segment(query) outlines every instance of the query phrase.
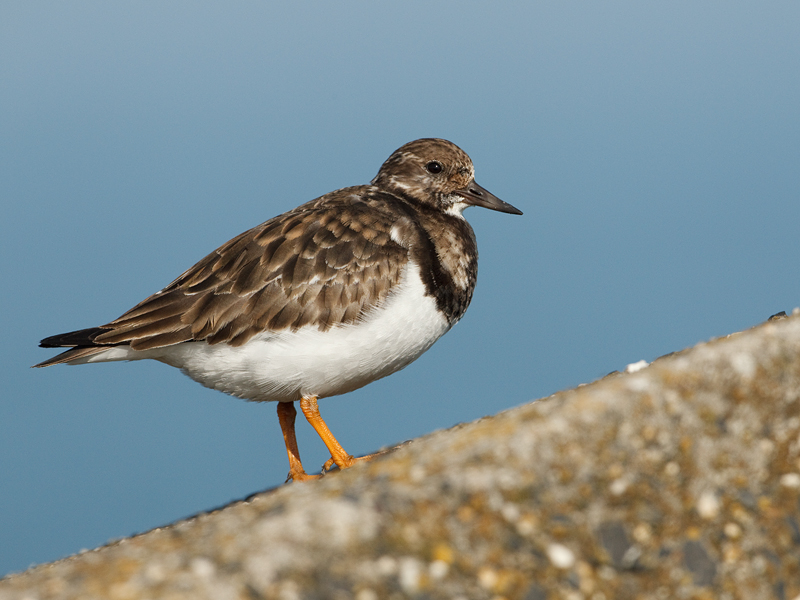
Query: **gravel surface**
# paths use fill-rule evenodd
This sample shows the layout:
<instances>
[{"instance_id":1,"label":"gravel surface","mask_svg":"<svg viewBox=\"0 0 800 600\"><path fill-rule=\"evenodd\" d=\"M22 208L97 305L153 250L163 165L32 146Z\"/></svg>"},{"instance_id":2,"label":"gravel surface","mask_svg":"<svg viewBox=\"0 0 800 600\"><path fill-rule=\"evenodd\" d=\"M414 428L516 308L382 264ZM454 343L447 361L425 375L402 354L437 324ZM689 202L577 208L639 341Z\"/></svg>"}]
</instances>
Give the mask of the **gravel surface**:
<instances>
[{"instance_id":1,"label":"gravel surface","mask_svg":"<svg viewBox=\"0 0 800 600\"><path fill-rule=\"evenodd\" d=\"M564 599L794 599L800 596L800 314L679 352L646 365L639 363L601 380L489 417L421 438L383 458L313 482L286 485L211 512L0 580L0 600L69 598L115 600L138 599L337 599L376 600L385 598L529 600Z\"/></svg>"}]
</instances>

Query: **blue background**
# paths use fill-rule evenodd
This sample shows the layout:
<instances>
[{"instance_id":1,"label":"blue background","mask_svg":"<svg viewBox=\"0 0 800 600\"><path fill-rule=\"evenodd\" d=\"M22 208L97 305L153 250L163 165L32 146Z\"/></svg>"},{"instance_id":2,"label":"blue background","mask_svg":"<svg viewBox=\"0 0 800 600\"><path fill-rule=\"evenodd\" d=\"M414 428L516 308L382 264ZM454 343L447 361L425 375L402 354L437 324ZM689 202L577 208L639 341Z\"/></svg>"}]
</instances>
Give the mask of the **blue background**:
<instances>
[{"instance_id":1,"label":"blue background","mask_svg":"<svg viewBox=\"0 0 800 600\"><path fill-rule=\"evenodd\" d=\"M169 367L147 362L29 369L54 353L36 348L41 337L108 322L168 282L214 248L249 227L333 189L368 182L393 149L417 137L447 137L466 150L476 164L478 183L525 212L523 218L470 208L481 251L479 283L472 306L460 324L408 369L356 392L321 402L322 413L347 450L360 454L529 401L709 338L741 330L800 304L797 258L800 217L800 5L796 2L424 2L382 3L38 2L25 0L0 5L0 284L2 337L0 423L0 575L191 515L283 482L288 467L273 404L250 404L203 388ZM328 458L322 444L304 421L300 426L300 449L307 466L316 467Z\"/></svg>"}]
</instances>

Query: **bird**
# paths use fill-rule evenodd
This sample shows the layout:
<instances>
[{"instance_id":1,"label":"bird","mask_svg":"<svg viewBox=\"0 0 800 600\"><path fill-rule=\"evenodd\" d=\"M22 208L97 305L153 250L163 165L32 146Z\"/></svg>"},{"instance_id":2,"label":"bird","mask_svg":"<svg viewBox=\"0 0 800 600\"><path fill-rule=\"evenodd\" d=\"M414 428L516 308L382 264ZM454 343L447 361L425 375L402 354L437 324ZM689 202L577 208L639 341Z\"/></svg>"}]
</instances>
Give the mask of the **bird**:
<instances>
[{"instance_id":1,"label":"bird","mask_svg":"<svg viewBox=\"0 0 800 600\"><path fill-rule=\"evenodd\" d=\"M474 232L461 213L471 205L520 216L522 212L476 184L472 160L462 149L445 139L423 138L402 145L384 162L370 184L339 189L285 212L231 239L181 274L178 278L108 324L46 337L39 347L69 349L33 367L151 359L173 366L204 386L250 401L275 401L290 467L286 482L315 479L334 467L345 469L380 453L355 458L344 450L321 417L317 400L350 392L407 367L460 320L470 303L476 285L478 252ZM308 474L302 464L295 434L296 402L331 454L320 474Z\"/></svg>"}]
</instances>

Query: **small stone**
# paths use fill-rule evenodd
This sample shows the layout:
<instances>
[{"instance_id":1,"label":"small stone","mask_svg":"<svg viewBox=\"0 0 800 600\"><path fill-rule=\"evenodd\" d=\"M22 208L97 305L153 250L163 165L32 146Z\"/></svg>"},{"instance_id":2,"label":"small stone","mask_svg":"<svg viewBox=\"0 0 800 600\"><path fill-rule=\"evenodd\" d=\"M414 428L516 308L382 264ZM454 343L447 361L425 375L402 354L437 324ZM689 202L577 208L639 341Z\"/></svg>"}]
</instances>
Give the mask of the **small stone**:
<instances>
[{"instance_id":1,"label":"small stone","mask_svg":"<svg viewBox=\"0 0 800 600\"><path fill-rule=\"evenodd\" d=\"M644 360L639 360L639 361L627 365L625 369L625 373L635 373L649 366L648 362Z\"/></svg>"},{"instance_id":2,"label":"small stone","mask_svg":"<svg viewBox=\"0 0 800 600\"><path fill-rule=\"evenodd\" d=\"M495 570L488 567L482 567L478 573L478 581L481 586L485 589L490 590L494 588L497 584L499 578L497 573Z\"/></svg>"},{"instance_id":3,"label":"small stone","mask_svg":"<svg viewBox=\"0 0 800 600\"><path fill-rule=\"evenodd\" d=\"M723 530L726 536L731 539L735 539L739 538L742 534L742 530L740 526L736 523L732 522L727 522L724 527Z\"/></svg>"},{"instance_id":4,"label":"small stone","mask_svg":"<svg viewBox=\"0 0 800 600\"><path fill-rule=\"evenodd\" d=\"M426 469L420 465L415 465L410 469L409 476L412 482L418 483L424 479L426 475Z\"/></svg>"},{"instance_id":5,"label":"small stone","mask_svg":"<svg viewBox=\"0 0 800 600\"><path fill-rule=\"evenodd\" d=\"M760 575L764 573L768 569L768 564L767 560L764 556L758 555L752 559L751 564L752 567L755 572Z\"/></svg>"},{"instance_id":6,"label":"small stone","mask_svg":"<svg viewBox=\"0 0 800 600\"><path fill-rule=\"evenodd\" d=\"M355 600L378 600L378 596L376 592L370 588L363 588L357 592L355 596Z\"/></svg>"},{"instance_id":7,"label":"small stone","mask_svg":"<svg viewBox=\"0 0 800 600\"><path fill-rule=\"evenodd\" d=\"M432 580L439 580L445 577L449 571L449 564L442 560L434 560L429 566L429 574Z\"/></svg>"},{"instance_id":8,"label":"small stone","mask_svg":"<svg viewBox=\"0 0 800 600\"><path fill-rule=\"evenodd\" d=\"M781 476L780 480L780 484L785 487L795 489L800 488L800 474L796 473L788 473Z\"/></svg>"},{"instance_id":9,"label":"small stone","mask_svg":"<svg viewBox=\"0 0 800 600\"><path fill-rule=\"evenodd\" d=\"M512 503L505 503L501 509L501 514L505 520L510 523L514 523L518 520L520 516L520 512L518 506Z\"/></svg>"},{"instance_id":10,"label":"small stone","mask_svg":"<svg viewBox=\"0 0 800 600\"><path fill-rule=\"evenodd\" d=\"M722 556L723 560L726 564L731 565L736 563L741 560L742 556L742 549L738 544L734 544L729 542L723 545L722 550Z\"/></svg>"},{"instance_id":11,"label":"small stone","mask_svg":"<svg viewBox=\"0 0 800 600\"><path fill-rule=\"evenodd\" d=\"M536 529L536 524L534 520L528 517L524 517L516 524L516 528L518 533L523 536L528 536L532 534Z\"/></svg>"},{"instance_id":12,"label":"small stone","mask_svg":"<svg viewBox=\"0 0 800 600\"><path fill-rule=\"evenodd\" d=\"M646 523L639 523L634 527L632 534L634 539L638 542L644 544L648 543L652 537L652 530L650 526Z\"/></svg>"},{"instance_id":13,"label":"small stone","mask_svg":"<svg viewBox=\"0 0 800 600\"><path fill-rule=\"evenodd\" d=\"M144 571L144 576L149 583L158 584L165 580L167 576L166 570L162 564L157 562L151 562L146 567Z\"/></svg>"},{"instance_id":14,"label":"small stone","mask_svg":"<svg viewBox=\"0 0 800 600\"><path fill-rule=\"evenodd\" d=\"M569 548L561 544L553 543L548 546L547 553L549 559L554 566L560 569L570 569L575 563L575 555Z\"/></svg>"},{"instance_id":15,"label":"small stone","mask_svg":"<svg viewBox=\"0 0 800 600\"><path fill-rule=\"evenodd\" d=\"M420 578L422 569L419 561L412 557L405 557L399 560L399 571L398 578L400 586L406 593L415 593L419 590Z\"/></svg>"},{"instance_id":16,"label":"small stone","mask_svg":"<svg viewBox=\"0 0 800 600\"><path fill-rule=\"evenodd\" d=\"M756 362L753 356L744 352L739 352L741 353L734 354L731 359L731 364L738 373L738 374L744 378L749 379L754 376L756 369Z\"/></svg>"},{"instance_id":17,"label":"small stone","mask_svg":"<svg viewBox=\"0 0 800 600\"><path fill-rule=\"evenodd\" d=\"M702 586L711 585L715 579L716 573L716 565L699 541L687 541L684 545L684 566L692 573L695 585Z\"/></svg>"},{"instance_id":18,"label":"small stone","mask_svg":"<svg viewBox=\"0 0 800 600\"><path fill-rule=\"evenodd\" d=\"M615 567L628 568L634 564L639 556L628 556L628 552L633 548L631 544L622 522L615 521L603 523L599 526L597 534L603 547L606 551Z\"/></svg>"},{"instance_id":19,"label":"small stone","mask_svg":"<svg viewBox=\"0 0 800 600\"><path fill-rule=\"evenodd\" d=\"M621 496L627 489L630 483L623 477L622 477L615 480L610 484L609 489L612 495L617 496Z\"/></svg>"},{"instance_id":20,"label":"small stone","mask_svg":"<svg viewBox=\"0 0 800 600\"><path fill-rule=\"evenodd\" d=\"M608 473L608 477L616 479L622 476L625 472L625 468L620 463L614 463L609 466L607 473Z\"/></svg>"},{"instance_id":21,"label":"small stone","mask_svg":"<svg viewBox=\"0 0 800 600\"><path fill-rule=\"evenodd\" d=\"M449 565L454 561L454 552L452 548L448 545L444 543L440 543L435 546L432 555L433 560L434 558L434 562L439 561L443 562Z\"/></svg>"},{"instance_id":22,"label":"small stone","mask_svg":"<svg viewBox=\"0 0 800 600\"><path fill-rule=\"evenodd\" d=\"M615 569L609 565L601 565L598 570L598 574L603 580L607 581L611 581L617 579L617 573Z\"/></svg>"},{"instance_id":23,"label":"small stone","mask_svg":"<svg viewBox=\"0 0 800 600\"><path fill-rule=\"evenodd\" d=\"M394 558L390 556L384 555L379 558L375 563L376 569L379 574L383 576L389 576L394 575L397 571L397 562Z\"/></svg>"},{"instance_id":24,"label":"small stone","mask_svg":"<svg viewBox=\"0 0 800 600\"><path fill-rule=\"evenodd\" d=\"M708 520L712 520L718 516L720 509L720 503L716 496L713 492L707 491L700 496L697 502L696 509L701 518Z\"/></svg>"},{"instance_id":25,"label":"small stone","mask_svg":"<svg viewBox=\"0 0 800 600\"><path fill-rule=\"evenodd\" d=\"M191 570L194 575L201 578L210 578L215 572L215 566L210 560L204 557L196 557L191 560L190 567Z\"/></svg>"}]
</instances>

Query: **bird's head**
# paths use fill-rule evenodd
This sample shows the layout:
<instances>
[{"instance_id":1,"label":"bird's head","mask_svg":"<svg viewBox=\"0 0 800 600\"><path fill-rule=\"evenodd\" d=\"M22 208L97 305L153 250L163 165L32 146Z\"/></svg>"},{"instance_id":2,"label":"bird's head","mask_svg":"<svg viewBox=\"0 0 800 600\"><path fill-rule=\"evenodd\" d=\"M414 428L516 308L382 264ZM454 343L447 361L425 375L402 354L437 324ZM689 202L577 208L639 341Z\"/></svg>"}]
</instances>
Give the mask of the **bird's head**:
<instances>
[{"instance_id":1,"label":"bird's head","mask_svg":"<svg viewBox=\"0 0 800 600\"><path fill-rule=\"evenodd\" d=\"M464 209L470 206L480 206L502 212L522 215L521 211L496 197L475 182L473 163L467 154L456 145L446 140L434 138L424 138L407 143L394 152L384 163L372 183L377 186L425 204L432 205L445 212L460 216Z\"/></svg>"}]
</instances>

